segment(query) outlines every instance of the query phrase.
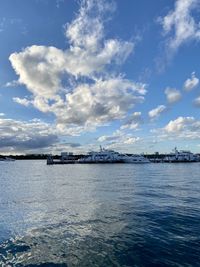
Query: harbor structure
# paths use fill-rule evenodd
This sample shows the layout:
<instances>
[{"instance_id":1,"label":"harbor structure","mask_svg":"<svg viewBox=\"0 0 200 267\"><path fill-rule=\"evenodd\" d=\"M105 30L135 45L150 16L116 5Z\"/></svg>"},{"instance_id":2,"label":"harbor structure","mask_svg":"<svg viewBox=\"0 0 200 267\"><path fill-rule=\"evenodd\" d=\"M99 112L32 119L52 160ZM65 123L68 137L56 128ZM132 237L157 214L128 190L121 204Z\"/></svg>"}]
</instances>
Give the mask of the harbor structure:
<instances>
[{"instance_id":1,"label":"harbor structure","mask_svg":"<svg viewBox=\"0 0 200 267\"><path fill-rule=\"evenodd\" d=\"M49 154L47 157L47 165L60 164L72 164L77 163L82 164L86 163L90 164L94 163L98 164L103 163L130 163L134 164L145 163L185 163L200 162L200 154L195 154L188 150L179 150L175 147L171 153L167 154L159 154L158 152L153 155L149 155L133 154L130 155L117 152L116 151L103 148L100 146L100 151L91 151L86 155L82 155L78 157L71 152L62 152L60 158L61 159L54 160L53 155Z\"/></svg>"}]
</instances>

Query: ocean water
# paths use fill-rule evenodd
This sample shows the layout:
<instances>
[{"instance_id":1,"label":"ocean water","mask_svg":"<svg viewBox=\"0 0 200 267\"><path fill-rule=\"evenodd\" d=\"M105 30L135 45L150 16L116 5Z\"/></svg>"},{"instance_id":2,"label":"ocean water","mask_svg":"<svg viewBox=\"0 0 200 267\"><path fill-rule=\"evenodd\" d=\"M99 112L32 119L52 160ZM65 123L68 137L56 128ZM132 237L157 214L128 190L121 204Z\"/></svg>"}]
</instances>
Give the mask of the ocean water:
<instances>
[{"instance_id":1,"label":"ocean water","mask_svg":"<svg viewBox=\"0 0 200 267\"><path fill-rule=\"evenodd\" d=\"M149 164L139 165L135 164L63 165L47 166L45 161L15 161L15 162L0 162L0 266L5 267L39 266L66 267L76 266L81 267L100 266L104 267L115 266L148 266L200 266L200 163L182 164Z\"/></svg>"}]
</instances>

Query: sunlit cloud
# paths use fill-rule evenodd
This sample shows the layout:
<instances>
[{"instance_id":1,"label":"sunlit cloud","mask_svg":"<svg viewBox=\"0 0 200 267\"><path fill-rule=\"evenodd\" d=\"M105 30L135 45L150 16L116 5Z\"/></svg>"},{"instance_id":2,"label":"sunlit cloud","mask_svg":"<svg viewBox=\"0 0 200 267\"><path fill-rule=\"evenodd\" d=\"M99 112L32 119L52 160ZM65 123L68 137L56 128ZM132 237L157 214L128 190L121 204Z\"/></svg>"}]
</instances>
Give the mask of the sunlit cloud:
<instances>
[{"instance_id":1,"label":"sunlit cloud","mask_svg":"<svg viewBox=\"0 0 200 267\"><path fill-rule=\"evenodd\" d=\"M127 79L120 73L116 74L106 67L112 64L112 69L116 65L121 65L134 50L134 42L130 41L124 41L117 39L106 39L104 29L104 22L112 13L115 8L114 2L90 0L80 2L81 3L79 12L73 21L65 26L65 35L70 45L68 49L62 50L52 46L51 47L34 45L25 48L20 52L12 53L9 58L14 69L19 78L16 83L25 85L28 90L32 94L30 99L16 97L12 100L22 105L27 106L31 105L42 112L54 113L56 119L57 127L62 130L71 128L73 133L77 133L81 131L87 131L110 122L114 120L123 118L130 109L134 107L137 103L143 103L146 90L146 84L133 81ZM64 85L63 78L68 79L68 85Z\"/></svg>"},{"instance_id":2,"label":"sunlit cloud","mask_svg":"<svg viewBox=\"0 0 200 267\"><path fill-rule=\"evenodd\" d=\"M174 88L168 88L170 87L166 88L165 93L165 94L167 98L168 103L171 104L178 102L181 98L181 94L180 91Z\"/></svg>"},{"instance_id":3,"label":"sunlit cloud","mask_svg":"<svg viewBox=\"0 0 200 267\"><path fill-rule=\"evenodd\" d=\"M155 108L149 111L148 114L150 118L151 119L153 120L158 118L162 113L166 111L167 107L164 105L160 105Z\"/></svg>"},{"instance_id":4,"label":"sunlit cloud","mask_svg":"<svg viewBox=\"0 0 200 267\"><path fill-rule=\"evenodd\" d=\"M181 117L181 116L173 120L172 120L165 126L163 128L155 129L152 132L157 134L157 137L159 137L166 140L187 139L199 139L200 131L200 120L198 120L193 117Z\"/></svg>"},{"instance_id":5,"label":"sunlit cloud","mask_svg":"<svg viewBox=\"0 0 200 267\"><path fill-rule=\"evenodd\" d=\"M23 121L16 120L12 119L2 118L0 116L0 128L1 132L0 141L0 151L14 151L23 152L29 150L39 150L52 145L58 142L58 137L56 133L48 123L45 123L39 120Z\"/></svg>"},{"instance_id":6,"label":"sunlit cloud","mask_svg":"<svg viewBox=\"0 0 200 267\"><path fill-rule=\"evenodd\" d=\"M192 90L199 85L199 79L195 76L195 72L194 72L191 74L191 78L188 78L184 83L184 87L185 91L190 91Z\"/></svg>"},{"instance_id":7,"label":"sunlit cloud","mask_svg":"<svg viewBox=\"0 0 200 267\"><path fill-rule=\"evenodd\" d=\"M159 17L158 21L162 25L163 29L163 33L166 38L166 43L167 49L171 51L173 53L178 50L179 47L185 43L191 41L191 40L195 40L199 41L200 39L200 28L199 21L194 18L192 14L192 11L198 11L199 0L176 0L175 3L174 10L169 11L167 15L163 17Z\"/></svg>"}]
</instances>

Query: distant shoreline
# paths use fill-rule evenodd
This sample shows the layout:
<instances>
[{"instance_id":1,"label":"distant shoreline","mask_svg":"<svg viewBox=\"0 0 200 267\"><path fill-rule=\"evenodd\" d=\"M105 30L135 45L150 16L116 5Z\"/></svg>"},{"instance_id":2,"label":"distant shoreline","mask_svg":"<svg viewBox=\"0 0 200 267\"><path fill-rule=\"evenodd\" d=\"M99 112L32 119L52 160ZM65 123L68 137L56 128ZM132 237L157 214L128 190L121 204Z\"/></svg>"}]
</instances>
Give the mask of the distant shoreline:
<instances>
[{"instance_id":1,"label":"distant shoreline","mask_svg":"<svg viewBox=\"0 0 200 267\"><path fill-rule=\"evenodd\" d=\"M48 154L29 154L27 155L0 155L0 159L3 158L7 157L12 158L16 160L47 160ZM162 159L167 156L171 154L169 153L170 154L165 153L167 154L143 154L144 157L150 159ZM75 155L74 153L74 159L76 159L77 160L86 156L86 154L79 154ZM61 156L59 155L52 155L53 157L53 159L57 159L57 160L61 159ZM127 153L128 156L135 155L133 154ZM200 155L200 153L197 153L197 155Z\"/></svg>"}]
</instances>

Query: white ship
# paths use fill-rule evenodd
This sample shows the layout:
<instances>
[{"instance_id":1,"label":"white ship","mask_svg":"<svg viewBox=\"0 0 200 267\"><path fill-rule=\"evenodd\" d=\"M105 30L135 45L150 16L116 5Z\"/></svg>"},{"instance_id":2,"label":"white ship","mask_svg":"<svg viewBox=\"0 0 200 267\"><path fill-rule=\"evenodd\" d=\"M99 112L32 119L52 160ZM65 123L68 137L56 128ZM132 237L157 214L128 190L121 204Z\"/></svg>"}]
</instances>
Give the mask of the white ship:
<instances>
[{"instance_id":1,"label":"white ship","mask_svg":"<svg viewBox=\"0 0 200 267\"><path fill-rule=\"evenodd\" d=\"M121 156L123 157L122 158L125 163L150 163L149 159L146 158L142 155L136 154L129 156L125 154Z\"/></svg>"},{"instance_id":2,"label":"white ship","mask_svg":"<svg viewBox=\"0 0 200 267\"><path fill-rule=\"evenodd\" d=\"M78 160L78 163L149 163L150 161L143 156L141 155L133 155L129 156L125 154L122 154L118 152L112 150L108 150L100 146L100 151L98 152L93 152L95 151L89 152L87 156Z\"/></svg>"},{"instance_id":3,"label":"white ship","mask_svg":"<svg viewBox=\"0 0 200 267\"><path fill-rule=\"evenodd\" d=\"M163 160L165 162L196 162L200 161L200 159L199 155L193 154L193 153L189 151L183 150L178 151L176 147L175 147L173 151L173 152L166 156Z\"/></svg>"}]
</instances>

